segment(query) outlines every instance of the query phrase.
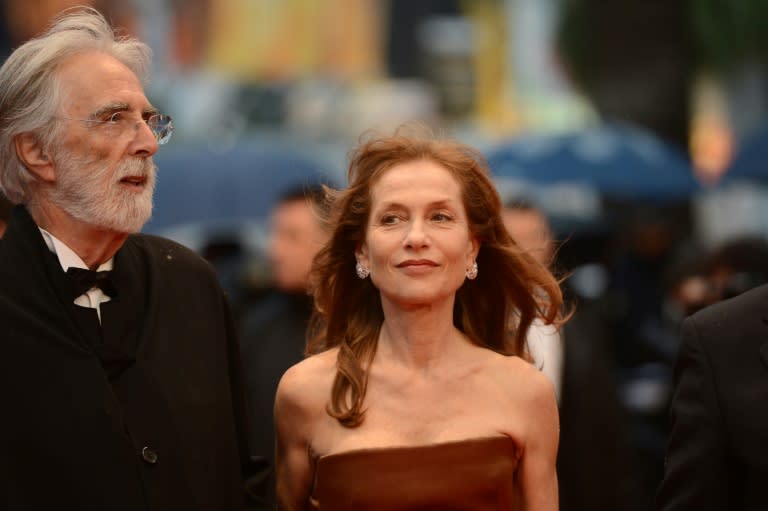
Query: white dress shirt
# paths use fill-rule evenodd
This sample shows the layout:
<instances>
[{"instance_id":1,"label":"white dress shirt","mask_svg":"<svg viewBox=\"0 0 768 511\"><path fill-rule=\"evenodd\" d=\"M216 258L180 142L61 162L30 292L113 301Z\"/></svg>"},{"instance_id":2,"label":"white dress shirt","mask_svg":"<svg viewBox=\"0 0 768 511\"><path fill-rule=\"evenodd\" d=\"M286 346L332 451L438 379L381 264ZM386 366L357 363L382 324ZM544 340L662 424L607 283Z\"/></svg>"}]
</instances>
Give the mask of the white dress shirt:
<instances>
[{"instance_id":1,"label":"white dress shirt","mask_svg":"<svg viewBox=\"0 0 768 511\"><path fill-rule=\"evenodd\" d=\"M65 272L71 267L85 269L89 269L85 263L73 250L60 240L42 228L39 228L50 251L56 255L62 268ZM107 295L98 287L93 287L85 293L74 300L74 304L84 307L95 309L100 320L100 303L109 302L111 298ZM97 271L108 271L113 269L113 258L107 261L98 267Z\"/></svg>"},{"instance_id":2,"label":"white dress shirt","mask_svg":"<svg viewBox=\"0 0 768 511\"><path fill-rule=\"evenodd\" d=\"M560 402L563 362L563 347L560 335L556 328L552 325L548 325L544 323L537 317L531 325L528 331L527 337L527 341L529 352L533 359L536 367L550 379L554 387L558 403Z\"/></svg>"}]
</instances>

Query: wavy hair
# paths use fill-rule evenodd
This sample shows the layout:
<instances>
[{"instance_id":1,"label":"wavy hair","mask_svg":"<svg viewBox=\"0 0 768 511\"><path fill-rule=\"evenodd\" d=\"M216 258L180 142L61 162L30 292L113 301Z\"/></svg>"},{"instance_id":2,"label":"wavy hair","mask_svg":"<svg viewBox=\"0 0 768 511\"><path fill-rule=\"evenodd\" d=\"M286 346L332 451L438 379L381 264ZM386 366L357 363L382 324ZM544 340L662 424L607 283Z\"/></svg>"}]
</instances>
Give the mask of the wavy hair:
<instances>
[{"instance_id":1,"label":"wavy hair","mask_svg":"<svg viewBox=\"0 0 768 511\"><path fill-rule=\"evenodd\" d=\"M394 166L417 160L432 161L447 169L459 183L471 233L481 243L476 261L481 271L475 280L466 280L457 292L454 308L454 325L475 344L506 355L517 355L530 360L526 348L526 334L533 320L538 317L546 323L558 325L564 321L561 312L562 296L559 284L550 271L517 246L505 228L500 215L502 204L491 178L485 160L476 150L450 139L439 139L428 133L404 133L402 128L390 136L366 136L352 154L348 170L349 187L344 190L327 189L327 197L331 238L315 258L312 275L312 286L316 307L308 336L307 355L338 347L337 370L327 411L344 426L354 427L362 423L364 412L362 408L368 380L368 369L375 354L380 329L384 318L379 293L370 279L360 280L355 273L355 251L364 240L371 207L371 191L382 174Z\"/></svg>"},{"instance_id":2,"label":"wavy hair","mask_svg":"<svg viewBox=\"0 0 768 511\"><path fill-rule=\"evenodd\" d=\"M146 44L135 39L117 34L101 14L94 9L81 7L64 11L43 34L24 43L11 54L0 69L0 187L14 204L30 201L31 187L34 178L17 156L14 145L15 137L23 133L34 133L45 150L50 150L58 137L59 124L53 118L61 107L60 88L57 77L57 71L64 61L76 54L93 51L108 54L124 64L143 82L147 79L152 55L151 50Z\"/></svg>"}]
</instances>

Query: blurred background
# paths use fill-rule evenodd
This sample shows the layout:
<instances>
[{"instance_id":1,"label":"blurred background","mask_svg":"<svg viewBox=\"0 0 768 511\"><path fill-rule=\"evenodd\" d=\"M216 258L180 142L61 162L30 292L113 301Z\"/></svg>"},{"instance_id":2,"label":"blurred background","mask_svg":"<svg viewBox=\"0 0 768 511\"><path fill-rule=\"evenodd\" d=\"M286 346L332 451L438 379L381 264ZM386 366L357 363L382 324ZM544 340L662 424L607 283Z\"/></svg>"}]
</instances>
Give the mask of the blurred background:
<instances>
[{"instance_id":1,"label":"blurred background","mask_svg":"<svg viewBox=\"0 0 768 511\"><path fill-rule=\"evenodd\" d=\"M76 3L94 5L123 30L148 42L155 52L153 76L146 93L157 107L173 116L176 129L172 143L156 155L159 173L155 215L145 230L175 238L203 254L216 266L239 314L253 306L273 286L265 250L269 237L269 213L283 190L321 182L344 187L347 155L365 129L391 130L406 121L419 120L484 152L503 199L534 204L546 213L558 244L556 268L567 276L568 297L593 315L591 321L607 339L601 352L620 407L620 436L625 442L621 481L601 481L620 489L621 507L591 503L593 509L648 509L661 476L672 368L680 319L698 309L768 280L768 164L768 3L761 0L462 0L77 0L0 0L0 57L43 29L57 12ZM586 482L563 481L581 495L580 505L563 500L563 509L586 509Z\"/></svg>"}]
</instances>

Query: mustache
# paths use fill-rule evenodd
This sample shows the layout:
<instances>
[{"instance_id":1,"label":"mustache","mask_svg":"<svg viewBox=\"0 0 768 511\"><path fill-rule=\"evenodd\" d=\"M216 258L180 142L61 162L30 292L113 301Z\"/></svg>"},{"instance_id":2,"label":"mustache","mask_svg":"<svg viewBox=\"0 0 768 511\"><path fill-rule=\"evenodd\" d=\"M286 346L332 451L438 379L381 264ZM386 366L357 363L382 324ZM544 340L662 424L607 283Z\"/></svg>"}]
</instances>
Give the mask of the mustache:
<instances>
[{"instance_id":1,"label":"mustache","mask_svg":"<svg viewBox=\"0 0 768 511\"><path fill-rule=\"evenodd\" d=\"M115 172L117 181L127 177L140 177L153 178L157 172L157 168L151 158L133 158L120 163Z\"/></svg>"}]
</instances>

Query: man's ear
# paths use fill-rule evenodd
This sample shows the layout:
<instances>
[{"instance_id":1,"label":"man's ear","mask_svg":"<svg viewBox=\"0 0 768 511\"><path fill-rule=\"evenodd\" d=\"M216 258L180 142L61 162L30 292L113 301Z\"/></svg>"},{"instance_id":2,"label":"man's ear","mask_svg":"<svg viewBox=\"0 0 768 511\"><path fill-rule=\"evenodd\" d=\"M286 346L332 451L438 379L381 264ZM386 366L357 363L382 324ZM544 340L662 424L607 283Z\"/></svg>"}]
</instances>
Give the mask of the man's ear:
<instances>
[{"instance_id":1,"label":"man's ear","mask_svg":"<svg viewBox=\"0 0 768 511\"><path fill-rule=\"evenodd\" d=\"M28 170L44 181L51 182L55 181L55 172L53 162L51 158L37 137L31 133L23 133L18 135L14 138L14 142L17 156Z\"/></svg>"}]
</instances>

